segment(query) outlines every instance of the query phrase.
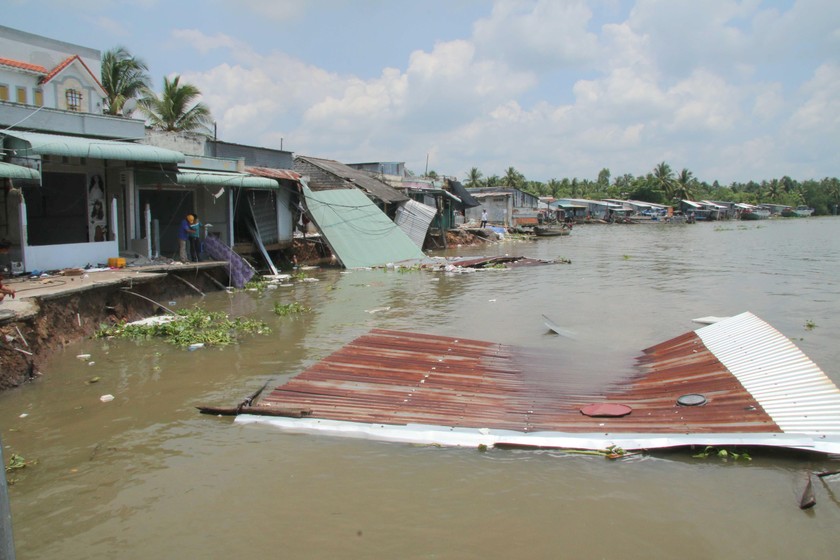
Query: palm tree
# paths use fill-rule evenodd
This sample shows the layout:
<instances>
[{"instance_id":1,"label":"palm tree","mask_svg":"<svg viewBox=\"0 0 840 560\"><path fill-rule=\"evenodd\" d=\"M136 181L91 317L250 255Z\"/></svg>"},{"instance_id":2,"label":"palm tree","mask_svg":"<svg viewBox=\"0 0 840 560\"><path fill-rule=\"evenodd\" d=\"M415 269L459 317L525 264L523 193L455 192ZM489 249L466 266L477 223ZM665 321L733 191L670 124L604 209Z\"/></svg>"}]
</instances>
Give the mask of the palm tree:
<instances>
[{"instance_id":1,"label":"palm tree","mask_svg":"<svg viewBox=\"0 0 840 560\"><path fill-rule=\"evenodd\" d=\"M495 187L501 184L501 180L498 175L491 175L486 178L484 183L486 187Z\"/></svg>"},{"instance_id":2,"label":"palm tree","mask_svg":"<svg viewBox=\"0 0 840 560\"><path fill-rule=\"evenodd\" d=\"M481 171L476 167L472 167L468 173L466 178L466 182L465 187L471 188L480 187L483 175Z\"/></svg>"},{"instance_id":3,"label":"palm tree","mask_svg":"<svg viewBox=\"0 0 840 560\"><path fill-rule=\"evenodd\" d=\"M101 74L102 84L107 94L104 114L130 116L133 109L126 109L125 104L130 100L136 98L143 92L150 87L150 79L146 63L130 54L124 47L117 47L105 52L102 57L101 66Z\"/></svg>"},{"instance_id":4,"label":"palm tree","mask_svg":"<svg viewBox=\"0 0 840 560\"><path fill-rule=\"evenodd\" d=\"M204 104L195 100L202 94L196 86L186 83L180 84L180 76L176 75L172 80L164 78L163 92L160 97L154 92L149 89L145 89L145 96L137 103L140 110L145 113L152 128L170 132L183 132L200 130L209 133L212 116L208 107Z\"/></svg>"},{"instance_id":5,"label":"palm tree","mask_svg":"<svg viewBox=\"0 0 840 560\"><path fill-rule=\"evenodd\" d=\"M780 198L782 191L782 186L781 182L777 179L772 179L767 186L767 196L770 201L777 202Z\"/></svg>"},{"instance_id":6,"label":"palm tree","mask_svg":"<svg viewBox=\"0 0 840 560\"><path fill-rule=\"evenodd\" d=\"M670 202L674 197L674 183L673 172L668 164L663 161L654 168L653 173L656 185L663 194L666 200Z\"/></svg>"},{"instance_id":7,"label":"palm tree","mask_svg":"<svg viewBox=\"0 0 840 560\"><path fill-rule=\"evenodd\" d=\"M524 176L513 167L509 167L506 171L503 180L504 186L515 187L520 187L524 182Z\"/></svg>"},{"instance_id":8,"label":"palm tree","mask_svg":"<svg viewBox=\"0 0 840 560\"><path fill-rule=\"evenodd\" d=\"M696 180L693 176L692 172L684 168L683 168L673 185L673 197L682 200L692 200L694 196L694 188L696 184Z\"/></svg>"}]
</instances>

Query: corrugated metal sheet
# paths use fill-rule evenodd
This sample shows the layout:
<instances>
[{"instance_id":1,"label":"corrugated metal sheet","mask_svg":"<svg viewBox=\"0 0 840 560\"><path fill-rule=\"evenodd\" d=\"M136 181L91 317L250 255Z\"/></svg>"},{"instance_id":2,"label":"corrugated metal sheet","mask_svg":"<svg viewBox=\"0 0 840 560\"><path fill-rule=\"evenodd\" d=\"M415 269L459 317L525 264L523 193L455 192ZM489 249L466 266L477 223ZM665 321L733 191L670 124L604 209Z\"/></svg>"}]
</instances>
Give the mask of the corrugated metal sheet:
<instances>
[{"instance_id":1,"label":"corrugated metal sheet","mask_svg":"<svg viewBox=\"0 0 840 560\"><path fill-rule=\"evenodd\" d=\"M372 196L386 203L398 203L408 201L407 196L367 173L336 161L298 155L295 159L296 170L301 162L310 166L314 166L363 190ZM312 182L313 191L318 189L318 179L313 177ZM302 166L300 170L304 170L306 166Z\"/></svg>"},{"instance_id":2,"label":"corrugated metal sheet","mask_svg":"<svg viewBox=\"0 0 840 560\"><path fill-rule=\"evenodd\" d=\"M324 190L313 193L302 179L304 197L307 209L313 221L340 262L347 268L375 266L404 261L425 259L425 255L399 227L392 221L359 189L346 189Z\"/></svg>"},{"instance_id":3,"label":"corrugated metal sheet","mask_svg":"<svg viewBox=\"0 0 840 560\"><path fill-rule=\"evenodd\" d=\"M745 313L700 329L696 332L704 343L755 398L774 421L785 432L795 432L840 434L840 392L827 375L787 338L771 326L752 314Z\"/></svg>"},{"instance_id":4,"label":"corrugated metal sheet","mask_svg":"<svg viewBox=\"0 0 840 560\"><path fill-rule=\"evenodd\" d=\"M262 244L269 245L274 244L279 242L278 231L278 223L277 202L275 196L275 191L259 190L255 190L249 189L246 193L247 200L257 228Z\"/></svg>"},{"instance_id":5,"label":"corrugated metal sheet","mask_svg":"<svg viewBox=\"0 0 840 560\"><path fill-rule=\"evenodd\" d=\"M413 200L409 200L403 205L398 208L396 213L395 222L408 236L418 248L422 249L429 227L437 212L435 208L429 206Z\"/></svg>"},{"instance_id":6,"label":"corrugated metal sheet","mask_svg":"<svg viewBox=\"0 0 840 560\"><path fill-rule=\"evenodd\" d=\"M10 164L11 163L0 162L0 178L6 178L26 180L33 180L37 181L40 180L40 174L37 170L26 167Z\"/></svg>"},{"instance_id":7,"label":"corrugated metal sheet","mask_svg":"<svg viewBox=\"0 0 840 560\"><path fill-rule=\"evenodd\" d=\"M840 438L836 420L840 390L779 332L748 312L647 349L638 360L635 372L609 386L596 386L587 373L557 371L562 356L551 351L520 348L487 342L396 331L375 330L360 337L270 393L258 406L310 409L312 417L300 419L240 417L243 422L266 421L286 430L451 445L515 445L601 449L614 445L632 449L694 445L749 445L785 447L840 454ZM627 416L603 418L585 416L580 409L593 403L620 404L633 409ZM704 406L681 406L676 400L687 394L700 394L707 400ZM768 360L777 367L764 367Z\"/></svg>"},{"instance_id":8,"label":"corrugated metal sheet","mask_svg":"<svg viewBox=\"0 0 840 560\"><path fill-rule=\"evenodd\" d=\"M245 172L253 175L271 178L274 179L279 179L297 182L301 175L292 170L268 168L262 167L246 167Z\"/></svg>"},{"instance_id":9,"label":"corrugated metal sheet","mask_svg":"<svg viewBox=\"0 0 840 560\"><path fill-rule=\"evenodd\" d=\"M203 185L256 188L267 189L278 189L279 185L277 181L270 178L259 176L253 176L242 173L230 173L190 169L182 169L176 175L176 182L183 185Z\"/></svg>"},{"instance_id":10,"label":"corrugated metal sheet","mask_svg":"<svg viewBox=\"0 0 840 560\"><path fill-rule=\"evenodd\" d=\"M180 163L185 161L185 156L179 152L148 145L110 140L28 132L4 131L5 136L25 142L30 147L16 149L19 156L34 154L130 161L138 161L160 163Z\"/></svg>"}]
</instances>

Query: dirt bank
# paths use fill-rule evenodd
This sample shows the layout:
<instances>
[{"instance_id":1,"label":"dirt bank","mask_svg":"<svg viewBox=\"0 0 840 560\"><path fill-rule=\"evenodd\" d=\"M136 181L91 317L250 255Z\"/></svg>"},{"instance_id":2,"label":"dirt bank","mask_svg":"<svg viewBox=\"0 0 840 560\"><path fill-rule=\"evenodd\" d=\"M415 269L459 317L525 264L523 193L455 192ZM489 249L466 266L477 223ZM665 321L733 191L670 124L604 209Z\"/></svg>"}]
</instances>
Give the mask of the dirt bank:
<instances>
[{"instance_id":1,"label":"dirt bank","mask_svg":"<svg viewBox=\"0 0 840 560\"><path fill-rule=\"evenodd\" d=\"M131 321L157 314L161 311L159 306L146 300L140 295L165 305L167 301L188 295L198 295L192 288L170 274L130 286L130 290L119 284L98 287L82 291L74 291L33 298L39 309L37 314L18 320L7 320L0 324L0 391L22 384L41 371L40 367L54 351L71 343L93 335L101 323L113 324L122 320ZM188 282L203 292L211 292L219 289L218 285L209 278L209 274L188 275ZM226 278L219 276L216 281L226 282Z\"/></svg>"}]
</instances>

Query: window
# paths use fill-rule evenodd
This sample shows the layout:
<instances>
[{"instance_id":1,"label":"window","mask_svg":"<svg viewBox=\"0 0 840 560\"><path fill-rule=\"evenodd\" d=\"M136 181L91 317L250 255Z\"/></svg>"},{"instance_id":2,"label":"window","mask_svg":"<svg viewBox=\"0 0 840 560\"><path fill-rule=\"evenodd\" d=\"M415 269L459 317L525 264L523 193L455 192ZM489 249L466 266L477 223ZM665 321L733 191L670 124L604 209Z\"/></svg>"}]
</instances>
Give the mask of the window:
<instances>
[{"instance_id":1,"label":"window","mask_svg":"<svg viewBox=\"0 0 840 560\"><path fill-rule=\"evenodd\" d=\"M8 86L0 84L0 101L8 101L9 99L9 90Z\"/></svg>"},{"instance_id":2,"label":"window","mask_svg":"<svg viewBox=\"0 0 840 560\"><path fill-rule=\"evenodd\" d=\"M39 89L35 89L37 90L34 90L34 103L35 105L40 107L44 105L43 96L43 90Z\"/></svg>"},{"instance_id":3,"label":"window","mask_svg":"<svg viewBox=\"0 0 840 560\"><path fill-rule=\"evenodd\" d=\"M73 111L80 111L81 109L82 94L80 91L73 89L68 89L65 93L66 101L68 110Z\"/></svg>"},{"instance_id":4,"label":"window","mask_svg":"<svg viewBox=\"0 0 840 560\"><path fill-rule=\"evenodd\" d=\"M25 87L16 87L16 99L17 103L23 104L27 104L27 92Z\"/></svg>"}]
</instances>

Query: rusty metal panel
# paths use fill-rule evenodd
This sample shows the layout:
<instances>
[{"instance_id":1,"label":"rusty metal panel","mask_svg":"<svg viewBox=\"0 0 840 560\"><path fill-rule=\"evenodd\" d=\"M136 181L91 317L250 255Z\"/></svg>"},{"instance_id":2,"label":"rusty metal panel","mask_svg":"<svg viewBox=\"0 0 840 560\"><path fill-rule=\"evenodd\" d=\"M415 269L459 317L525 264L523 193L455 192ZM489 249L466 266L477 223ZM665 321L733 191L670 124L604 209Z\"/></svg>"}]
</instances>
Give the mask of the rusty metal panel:
<instances>
[{"instance_id":1,"label":"rusty metal panel","mask_svg":"<svg viewBox=\"0 0 840 560\"><path fill-rule=\"evenodd\" d=\"M808 366L797 384L785 366L778 375L766 376L765 356L758 356L759 371L739 363L743 353L735 356L737 375L726 364L732 347L745 348L742 340L732 340L732 331L742 331L741 336L753 336L759 348L775 348L780 333L753 316L739 316L646 349L626 376L606 386L597 386L586 374L558 371L561 356L552 350L523 348L495 343L399 331L371 330L266 395L259 405L310 409L312 417L299 424L305 431L324 431L400 440L400 429L406 430L404 441L428 441L461 445L465 442L519 442L524 445L595 447L603 448L620 439L626 445L662 447L725 441L802 448L840 449L840 439L784 437L784 432L838 433L837 405L840 392L822 373ZM624 416L587 416L581 412L593 405L620 405L631 410ZM677 402L683 395L701 395L702 406L685 406ZM796 363L802 356L778 357L778 364ZM789 386L791 396L776 389ZM271 420L288 427L288 421ZM803 416L816 420L805 424Z\"/></svg>"}]
</instances>

